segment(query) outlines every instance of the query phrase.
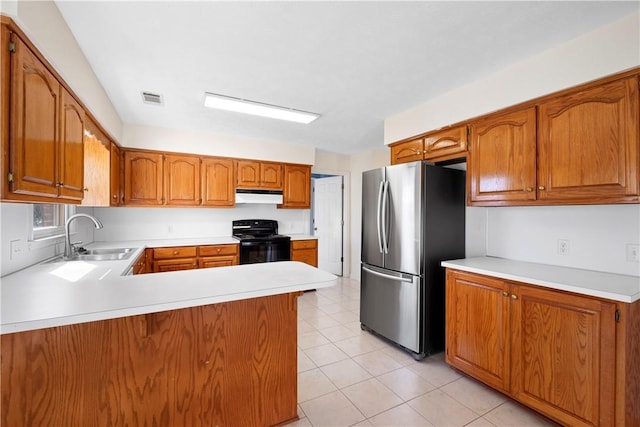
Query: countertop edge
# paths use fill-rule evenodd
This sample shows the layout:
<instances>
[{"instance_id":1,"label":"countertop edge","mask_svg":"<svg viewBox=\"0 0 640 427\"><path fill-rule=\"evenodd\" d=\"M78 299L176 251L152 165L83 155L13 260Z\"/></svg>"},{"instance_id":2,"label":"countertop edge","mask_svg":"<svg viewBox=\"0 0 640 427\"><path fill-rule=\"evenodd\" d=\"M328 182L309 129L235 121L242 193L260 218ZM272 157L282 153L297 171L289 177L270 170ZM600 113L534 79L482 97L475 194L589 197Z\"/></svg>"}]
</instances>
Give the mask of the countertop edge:
<instances>
[{"instance_id":1,"label":"countertop edge","mask_svg":"<svg viewBox=\"0 0 640 427\"><path fill-rule=\"evenodd\" d=\"M613 273L585 270L575 268L542 264L492 257L478 257L440 262L443 267L515 281L579 294L612 300L624 303L633 303L640 300L640 277L622 275ZM586 282L606 278L613 281L637 281L639 287L632 292L619 292L591 287L584 287L572 282L582 280ZM572 273L579 278L569 280L557 280L548 278L560 272L568 275ZM507 270L517 268L522 271L530 270L528 273L517 274Z\"/></svg>"},{"instance_id":2,"label":"countertop edge","mask_svg":"<svg viewBox=\"0 0 640 427\"><path fill-rule=\"evenodd\" d=\"M202 306L268 296L299 292L329 287L334 285L337 279L327 280L328 281L310 283L249 291L177 301L173 301L145 306L131 307L100 312L96 312L67 316L4 324L0 324L0 335L75 324L106 320L124 317Z\"/></svg>"}]
</instances>

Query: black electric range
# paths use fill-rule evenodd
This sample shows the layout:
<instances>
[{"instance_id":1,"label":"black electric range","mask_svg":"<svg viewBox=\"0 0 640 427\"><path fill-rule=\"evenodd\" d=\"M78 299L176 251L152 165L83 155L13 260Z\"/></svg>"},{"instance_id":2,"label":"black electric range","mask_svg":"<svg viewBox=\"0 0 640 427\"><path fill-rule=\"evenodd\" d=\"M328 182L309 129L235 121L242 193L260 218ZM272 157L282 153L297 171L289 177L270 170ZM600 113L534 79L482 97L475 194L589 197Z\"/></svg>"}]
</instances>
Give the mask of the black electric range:
<instances>
[{"instance_id":1,"label":"black electric range","mask_svg":"<svg viewBox=\"0 0 640 427\"><path fill-rule=\"evenodd\" d=\"M278 234L278 224L276 220L254 219L236 220L232 221L232 236L240 241L240 264L246 264L266 262L287 261L291 260L290 237Z\"/></svg>"}]
</instances>

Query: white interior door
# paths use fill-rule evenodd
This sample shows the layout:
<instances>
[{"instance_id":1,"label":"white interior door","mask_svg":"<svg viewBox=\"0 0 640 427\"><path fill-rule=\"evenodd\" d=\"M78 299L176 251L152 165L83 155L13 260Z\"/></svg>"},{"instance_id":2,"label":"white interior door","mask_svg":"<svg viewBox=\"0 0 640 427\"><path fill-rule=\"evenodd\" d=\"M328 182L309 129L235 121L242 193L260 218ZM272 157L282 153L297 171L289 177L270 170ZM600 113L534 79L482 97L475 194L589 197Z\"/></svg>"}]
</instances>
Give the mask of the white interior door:
<instances>
[{"instance_id":1,"label":"white interior door","mask_svg":"<svg viewBox=\"0 0 640 427\"><path fill-rule=\"evenodd\" d=\"M314 235L318 237L318 268L340 276L343 274L343 176L333 176L322 178L314 178L314 194L313 198L314 216Z\"/></svg>"}]
</instances>

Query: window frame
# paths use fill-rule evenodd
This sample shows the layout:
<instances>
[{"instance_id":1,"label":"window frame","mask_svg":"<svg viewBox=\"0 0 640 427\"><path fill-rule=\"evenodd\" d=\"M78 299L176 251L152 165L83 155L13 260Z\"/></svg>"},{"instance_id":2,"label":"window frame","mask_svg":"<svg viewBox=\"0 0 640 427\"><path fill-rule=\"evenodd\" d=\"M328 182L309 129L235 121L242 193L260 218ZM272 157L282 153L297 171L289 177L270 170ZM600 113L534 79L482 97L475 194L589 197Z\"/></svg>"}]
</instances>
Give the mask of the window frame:
<instances>
[{"instance_id":1,"label":"window frame","mask_svg":"<svg viewBox=\"0 0 640 427\"><path fill-rule=\"evenodd\" d=\"M68 205L52 203L48 203L48 205L53 205L57 207L58 211L57 225L53 226L36 227L34 223L35 211L36 204L32 205L31 214L29 219L30 237L30 241L39 241L52 239L65 236L65 222L71 215L75 213L75 205Z\"/></svg>"}]
</instances>

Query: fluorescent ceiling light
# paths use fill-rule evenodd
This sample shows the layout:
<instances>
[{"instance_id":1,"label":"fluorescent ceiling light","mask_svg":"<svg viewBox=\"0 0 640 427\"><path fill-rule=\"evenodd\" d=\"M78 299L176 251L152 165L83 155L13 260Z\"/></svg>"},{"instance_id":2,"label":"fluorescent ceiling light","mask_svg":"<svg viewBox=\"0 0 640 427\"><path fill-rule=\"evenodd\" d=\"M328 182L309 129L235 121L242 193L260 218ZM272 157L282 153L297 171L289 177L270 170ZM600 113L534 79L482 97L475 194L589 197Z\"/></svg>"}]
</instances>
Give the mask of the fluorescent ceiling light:
<instances>
[{"instance_id":1,"label":"fluorescent ceiling light","mask_svg":"<svg viewBox=\"0 0 640 427\"><path fill-rule=\"evenodd\" d=\"M227 96L209 93L205 93L205 99L204 103L205 107L220 109L254 115L308 124L318 118L321 115L313 113L276 106Z\"/></svg>"}]
</instances>

